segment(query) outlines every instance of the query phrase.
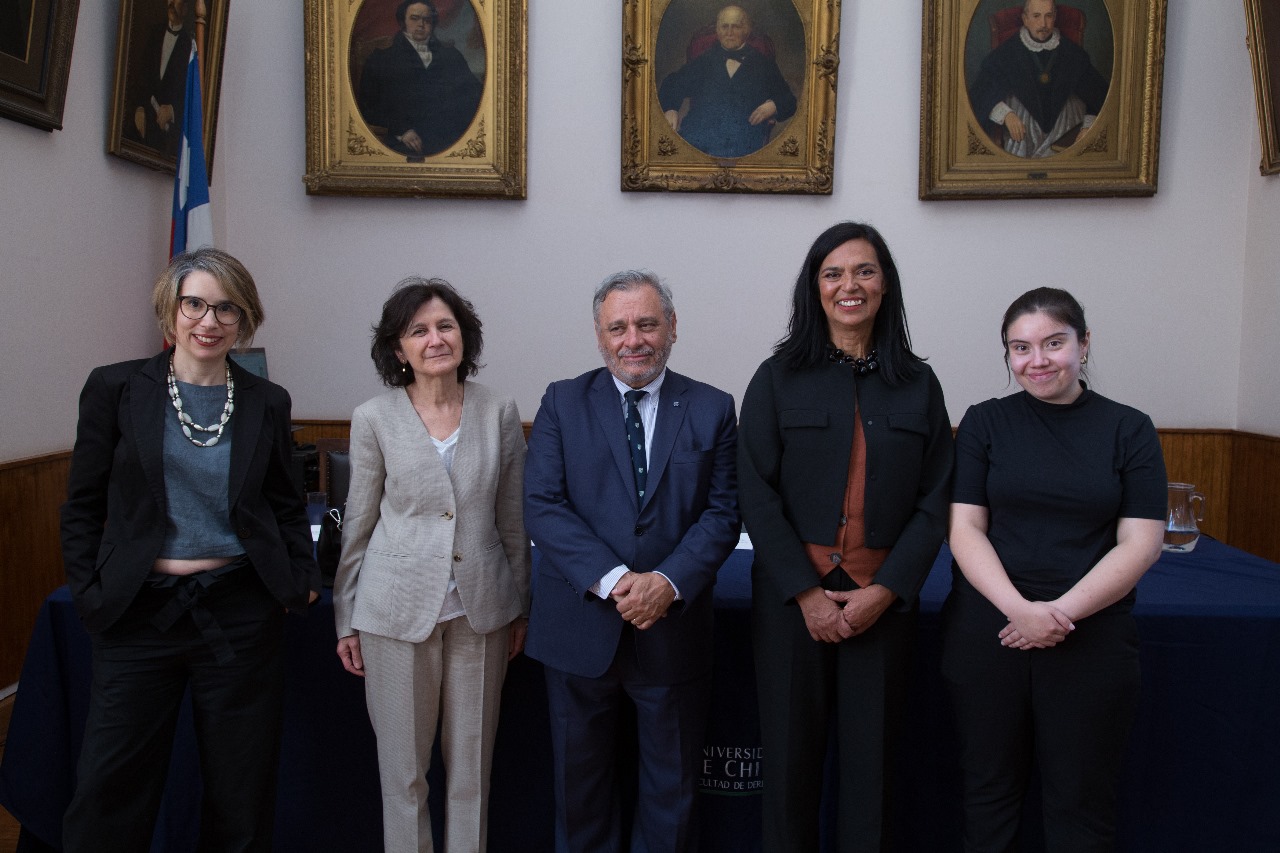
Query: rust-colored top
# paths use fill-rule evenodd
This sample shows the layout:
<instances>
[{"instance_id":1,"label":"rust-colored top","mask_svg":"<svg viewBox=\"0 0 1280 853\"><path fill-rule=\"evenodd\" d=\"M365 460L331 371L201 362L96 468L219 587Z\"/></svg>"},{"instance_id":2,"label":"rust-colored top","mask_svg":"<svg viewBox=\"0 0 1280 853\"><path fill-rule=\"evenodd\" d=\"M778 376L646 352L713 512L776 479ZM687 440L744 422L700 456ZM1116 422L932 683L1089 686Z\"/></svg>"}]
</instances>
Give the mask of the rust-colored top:
<instances>
[{"instance_id":1,"label":"rust-colored top","mask_svg":"<svg viewBox=\"0 0 1280 853\"><path fill-rule=\"evenodd\" d=\"M841 567L859 587L869 586L889 552L888 548L867 548L865 542L864 508L865 496L866 445L859 411L855 411L855 422L842 515L831 544L804 543L811 563L821 578L836 568Z\"/></svg>"}]
</instances>

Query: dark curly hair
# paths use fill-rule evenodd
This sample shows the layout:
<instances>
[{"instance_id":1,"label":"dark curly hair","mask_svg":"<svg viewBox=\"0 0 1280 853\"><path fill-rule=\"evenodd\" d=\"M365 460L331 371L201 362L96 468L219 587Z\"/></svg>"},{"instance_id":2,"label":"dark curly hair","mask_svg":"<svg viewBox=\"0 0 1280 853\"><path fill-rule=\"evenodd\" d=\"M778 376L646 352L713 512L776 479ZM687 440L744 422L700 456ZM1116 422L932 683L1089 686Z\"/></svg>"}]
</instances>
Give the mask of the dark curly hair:
<instances>
[{"instance_id":1,"label":"dark curly hair","mask_svg":"<svg viewBox=\"0 0 1280 853\"><path fill-rule=\"evenodd\" d=\"M432 0L405 0L399 3L394 13L399 26L404 29L407 12L408 7L412 5L426 5L430 13L430 22L433 27L438 23L438 12Z\"/></svg>"},{"instance_id":2,"label":"dark curly hair","mask_svg":"<svg viewBox=\"0 0 1280 853\"><path fill-rule=\"evenodd\" d=\"M477 374L480 368L479 358L483 348L482 323L471 302L463 297L444 279L413 276L399 282L383 306L380 319L372 329L371 357L383 383L389 387L405 387L414 381L413 371L405 371L397 354L401 338L407 331L418 310L431 299L439 299L450 309L459 325L463 344L462 360L457 370L457 377L459 382Z\"/></svg>"}]
</instances>

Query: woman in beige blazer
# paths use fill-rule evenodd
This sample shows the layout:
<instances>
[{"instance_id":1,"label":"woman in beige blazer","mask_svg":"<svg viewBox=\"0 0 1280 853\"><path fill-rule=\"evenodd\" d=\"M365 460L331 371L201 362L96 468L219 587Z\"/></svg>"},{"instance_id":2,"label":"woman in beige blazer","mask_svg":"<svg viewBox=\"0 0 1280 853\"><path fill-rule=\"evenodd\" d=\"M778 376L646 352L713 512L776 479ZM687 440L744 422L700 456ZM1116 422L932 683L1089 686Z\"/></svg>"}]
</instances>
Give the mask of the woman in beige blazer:
<instances>
[{"instance_id":1,"label":"woman in beige blazer","mask_svg":"<svg viewBox=\"0 0 1280 853\"><path fill-rule=\"evenodd\" d=\"M383 307L370 352L381 378L392 390L361 404L353 414L351 432L351 479L334 600L339 656L347 671L365 678L367 708L376 735L383 802L384 847L388 851L432 851L426 777L438 720L447 778L445 846L449 853L485 850L491 758L507 661L523 649L529 602L530 550L521 511L525 442L516 403L467 378L476 374L482 345L481 324L472 305L443 280L414 278L403 280Z\"/></svg>"}]
</instances>

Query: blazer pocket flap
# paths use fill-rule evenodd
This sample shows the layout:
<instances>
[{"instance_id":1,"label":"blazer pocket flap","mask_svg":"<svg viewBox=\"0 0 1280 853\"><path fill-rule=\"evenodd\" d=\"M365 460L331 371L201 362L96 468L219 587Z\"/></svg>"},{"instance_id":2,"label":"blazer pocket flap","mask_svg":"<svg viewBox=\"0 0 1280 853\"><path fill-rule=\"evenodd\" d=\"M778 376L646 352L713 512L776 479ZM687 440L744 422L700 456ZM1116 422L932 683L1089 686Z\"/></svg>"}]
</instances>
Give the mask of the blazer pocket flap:
<instances>
[{"instance_id":1,"label":"blazer pocket flap","mask_svg":"<svg viewBox=\"0 0 1280 853\"><path fill-rule=\"evenodd\" d=\"M917 413L891 413L886 416L888 424L891 429L897 429L925 435L930 432L928 419L925 415Z\"/></svg>"},{"instance_id":2,"label":"blazer pocket flap","mask_svg":"<svg viewBox=\"0 0 1280 853\"><path fill-rule=\"evenodd\" d=\"M825 428L828 424L828 413L822 410L800 409L790 409L779 412L779 423L782 428Z\"/></svg>"}]
</instances>

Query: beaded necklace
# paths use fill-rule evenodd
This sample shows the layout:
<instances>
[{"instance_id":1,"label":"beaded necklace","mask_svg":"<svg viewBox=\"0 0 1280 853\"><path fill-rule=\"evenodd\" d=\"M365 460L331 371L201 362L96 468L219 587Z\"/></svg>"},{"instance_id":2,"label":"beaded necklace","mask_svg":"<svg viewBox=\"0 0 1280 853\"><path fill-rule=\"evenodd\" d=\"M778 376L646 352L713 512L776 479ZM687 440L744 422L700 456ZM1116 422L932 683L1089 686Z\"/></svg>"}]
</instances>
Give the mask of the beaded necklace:
<instances>
[{"instance_id":1,"label":"beaded necklace","mask_svg":"<svg viewBox=\"0 0 1280 853\"><path fill-rule=\"evenodd\" d=\"M864 357L851 356L840 349L828 344L827 349L827 356L828 360L838 364L850 364L857 375L863 376L876 371L880 365L878 359L878 351L873 349Z\"/></svg>"},{"instance_id":2,"label":"beaded necklace","mask_svg":"<svg viewBox=\"0 0 1280 853\"><path fill-rule=\"evenodd\" d=\"M215 425L205 426L197 424L184 412L174 370L174 357L171 353L167 377L168 392L184 435L197 447L211 447L217 444L234 410L234 392L235 388L229 363L225 365L226 375L227 397L219 422ZM192 429L204 433L214 433L211 438L203 442L194 437Z\"/></svg>"}]
</instances>

